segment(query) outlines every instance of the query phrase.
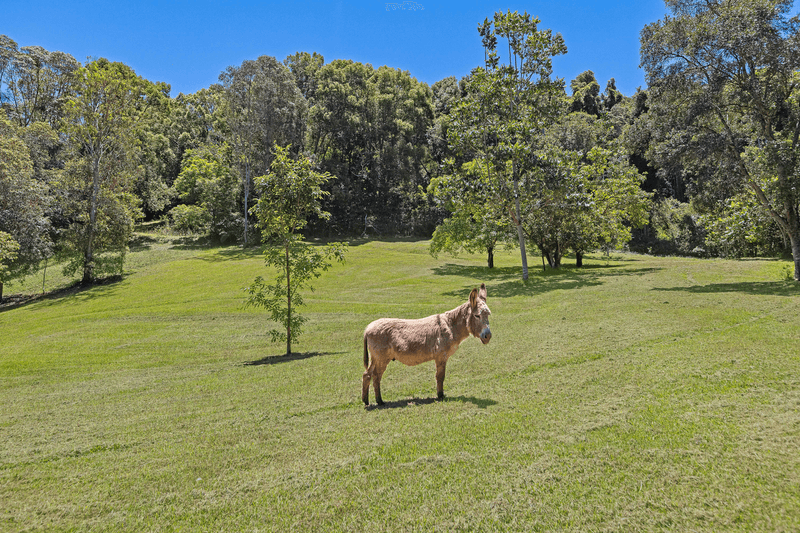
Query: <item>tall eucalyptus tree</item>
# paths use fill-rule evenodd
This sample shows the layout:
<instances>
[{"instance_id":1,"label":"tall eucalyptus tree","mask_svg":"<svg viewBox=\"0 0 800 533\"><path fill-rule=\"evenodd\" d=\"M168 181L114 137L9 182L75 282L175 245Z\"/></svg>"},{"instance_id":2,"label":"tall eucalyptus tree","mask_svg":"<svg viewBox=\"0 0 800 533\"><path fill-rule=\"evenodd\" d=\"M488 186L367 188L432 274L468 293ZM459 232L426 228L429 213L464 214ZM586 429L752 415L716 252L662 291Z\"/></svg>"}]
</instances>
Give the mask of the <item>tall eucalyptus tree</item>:
<instances>
[{"instance_id":1,"label":"tall eucalyptus tree","mask_svg":"<svg viewBox=\"0 0 800 533\"><path fill-rule=\"evenodd\" d=\"M70 147L72 158L67 164L61 181L63 212L69 223L63 234L62 253L69 262L67 271L83 270L82 283L92 283L99 274L120 271L128 239L133 231L133 220L137 214L137 200L130 194L137 158L135 136L140 117L147 100L158 96L145 92L155 87L138 76L128 66L100 58L75 71L72 96L65 105L65 117L62 130Z\"/></svg>"},{"instance_id":2,"label":"tall eucalyptus tree","mask_svg":"<svg viewBox=\"0 0 800 533\"><path fill-rule=\"evenodd\" d=\"M685 168L698 170L700 187L716 190L718 199L724 200L748 190L790 241L794 263L794 279L800 281L800 73L800 18L789 16L793 6L792 0L667 0L668 16L647 26L641 32L641 63L648 74L650 113L660 141L651 148L651 154L660 153L668 159L678 160Z\"/></svg>"},{"instance_id":3,"label":"tall eucalyptus tree","mask_svg":"<svg viewBox=\"0 0 800 533\"><path fill-rule=\"evenodd\" d=\"M227 123L229 144L232 148L240 170L243 194L244 231L243 238L245 246L249 244L249 226L248 211L251 205L252 181L254 177L266 174L269 170L274 145L291 145L296 152L302 149L307 109L306 101L296 84L292 72L273 57L261 56L255 60L246 60L239 66L229 66L219 77L223 90L224 113Z\"/></svg>"},{"instance_id":4,"label":"tall eucalyptus tree","mask_svg":"<svg viewBox=\"0 0 800 533\"><path fill-rule=\"evenodd\" d=\"M529 277L523 225L527 210L521 204L520 180L530 175L536 136L558 117L563 95L563 80L551 78L553 57L566 53L566 47L560 34L538 29L539 20L528 13L508 12L497 12L492 20L486 19L478 28L485 50L485 66L473 69L466 87L466 95L452 112L448 138L451 145L458 153L488 161L490 186L484 189L494 195L484 200L500 205L516 231L520 247L523 281ZM508 51L505 63L501 64L497 39L505 39Z\"/></svg>"},{"instance_id":5,"label":"tall eucalyptus tree","mask_svg":"<svg viewBox=\"0 0 800 533\"><path fill-rule=\"evenodd\" d=\"M17 47L17 43L5 35L0 35L0 101L10 118L17 124L24 127L37 122L46 122L52 127L57 127L63 115L63 107L71 92L72 78L75 71L80 67L80 63L67 53L56 51L49 51L39 46Z\"/></svg>"}]
</instances>

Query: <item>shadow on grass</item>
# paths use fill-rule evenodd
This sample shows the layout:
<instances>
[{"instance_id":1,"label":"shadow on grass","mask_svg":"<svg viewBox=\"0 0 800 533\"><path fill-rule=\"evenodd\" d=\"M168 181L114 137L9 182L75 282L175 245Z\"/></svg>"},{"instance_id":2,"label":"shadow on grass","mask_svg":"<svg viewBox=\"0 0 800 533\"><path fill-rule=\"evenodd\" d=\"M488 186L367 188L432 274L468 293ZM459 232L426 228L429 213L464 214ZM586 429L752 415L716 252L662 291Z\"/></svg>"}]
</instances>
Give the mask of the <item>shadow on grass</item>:
<instances>
[{"instance_id":1,"label":"shadow on grass","mask_svg":"<svg viewBox=\"0 0 800 533\"><path fill-rule=\"evenodd\" d=\"M374 410L392 409L412 407L422 405L428 405L440 402L452 402L471 403L482 409L495 405L499 403L493 400L462 396L453 397L445 396L443 400L434 397L421 399L422 398L413 398L389 402L385 402L383 405L371 404L364 408L369 411Z\"/></svg>"},{"instance_id":2,"label":"shadow on grass","mask_svg":"<svg viewBox=\"0 0 800 533\"><path fill-rule=\"evenodd\" d=\"M739 293L757 295L786 296L796 296L800 295L800 284L793 281L778 281L774 282L755 282L725 283L691 286L685 287L657 288L651 289L655 291L672 292L686 292L692 294Z\"/></svg>"},{"instance_id":3,"label":"shadow on grass","mask_svg":"<svg viewBox=\"0 0 800 533\"><path fill-rule=\"evenodd\" d=\"M234 242L222 243L203 235L188 235L171 239L169 248L177 250L216 250L213 254L196 258L208 262L219 262L229 260L237 260L257 257L263 254L264 248L260 242L246 247ZM373 242L400 243L411 243L426 239L418 237L376 238L327 238L313 237L306 240L314 246L324 246L334 242L344 242L350 247L360 246ZM148 235L138 234L130 241L129 247L132 252L147 251L155 244L159 243L159 240Z\"/></svg>"},{"instance_id":4,"label":"shadow on grass","mask_svg":"<svg viewBox=\"0 0 800 533\"><path fill-rule=\"evenodd\" d=\"M217 243L215 243L205 236L189 235L172 240L170 248L181 250L192 250L211 249L217 246L221 246Z\"/></svg>"},{"instance_id":5,"label":"shadow on grass","mask_svg":"<svg viewBox=\"0 0 800 533\"><path fill-rule=\"evenodd\" d=\"M217 250L212 254L207 254L194 258L194 259L206 262L215 263L232 260L238 260L255 258L261 256L263 253L263 248L260 246L256 246L244 248L237 246L231 247L221 248Z\"/></svg>"},{"instance_id":6,"label":"shadow on grass","mask_svg":"<svg viewBox=\"0 0 800 533\"><path fill-rule=\"evenodd\" d=\"M151 249L153 244L158 244L159 240L148 235L136 233L130 240L128 244L129 250L131 253L146 251Z\"/></svg>"},{"instance_id":7,"label":"shadow on grass","mask_svg":"<svg viewBox=\"0 0 800 533\"><path fill-rule=\"evenodd\" d=\"M44 294L24 295L12 295L4 298L0 304L0 313L37 303L42 303L46 305L51 305L57 301L72 297L80 297L85 300L92 300L106 295L116 290L116 285L125 278L121 274L97 280L92 284L83 284L77 281L67 286Z\"/></svg>"},{"instance_id":8,"label":"shadow on grass","mask_svg":"<svg viewBox=\"0 0 800 533\"><path fill-rule=\"evenodd\" d=\"M601 285L604 277L637 276L655 272L662 268L632 268L613 265L592 264L581 267L563 266L559 269L549 269L545 271L530 268L528 281L521 280L522 272L520 267L497 267L490 269L486 267L454 264L449 263L432 269L435 275L464 277L476 280L473 284L461 289L444 293L443 295L466 298L471 290L481 282L486 282L489 286L489 297L532 296L556 290L569 290Z\"/></svg>"},{"instance_id":9,"label":"shadow on grass","mask_svg":"<svg viewBox=\"0 0 800 533\"><path fill-rule=\"evenodd\" d=\"M339 355L347 352L304 352L302 353L293 353L290 355L270 356L254 361L243 362L243 366L253 366L270 365L286 363L307 359L320 356L333 355Z\"/></svg>"},{"instance_id":10,"label":"shadow on grass","mask_svg":"<svg viewBox=\"0 0 800 533\"><path fill-rule=\"evenodd\" d=\"M356 247L372 243L372 242L387 243L414 243L429 240L429 237L410 236L406 237L395 237L375 235L362 236L344 237L333 237L327 240L331 242L342 242L340 241L348 242L349 246ZM312 239L315 243L317 241L325 243L327 239Z\"/></svg>"}]
</instances>

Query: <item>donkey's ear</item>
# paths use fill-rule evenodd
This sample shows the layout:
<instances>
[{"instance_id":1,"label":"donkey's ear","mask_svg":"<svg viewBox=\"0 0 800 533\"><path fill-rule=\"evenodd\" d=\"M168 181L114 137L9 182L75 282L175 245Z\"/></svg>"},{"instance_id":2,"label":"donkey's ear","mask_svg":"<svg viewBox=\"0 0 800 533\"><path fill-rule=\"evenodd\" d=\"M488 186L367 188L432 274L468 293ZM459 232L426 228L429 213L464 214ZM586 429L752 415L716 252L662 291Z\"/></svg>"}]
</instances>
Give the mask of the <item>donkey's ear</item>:
<instances>
[{"instance_id":1,"label":"donkey's ear","mask_svg":"<svg viewBox=\"0 0 800 533\"><path fill-rule=\"evenodd\" d=\"M477 307L478 289L474 288L471 292L469 296L469 303L472 309L478 308Z\"/></svg>"},{"instance_id":2,"label":"donkey's ear","mask_svg":"<svg viewBox=\"0 0 800 533\"><path fill-rule=\"evenodd\" d=\"M487 297L487 292L486 287L484 283L482 283L478 295L479 298L485 301L486 301Z\"/></svg>"}]
</instances>

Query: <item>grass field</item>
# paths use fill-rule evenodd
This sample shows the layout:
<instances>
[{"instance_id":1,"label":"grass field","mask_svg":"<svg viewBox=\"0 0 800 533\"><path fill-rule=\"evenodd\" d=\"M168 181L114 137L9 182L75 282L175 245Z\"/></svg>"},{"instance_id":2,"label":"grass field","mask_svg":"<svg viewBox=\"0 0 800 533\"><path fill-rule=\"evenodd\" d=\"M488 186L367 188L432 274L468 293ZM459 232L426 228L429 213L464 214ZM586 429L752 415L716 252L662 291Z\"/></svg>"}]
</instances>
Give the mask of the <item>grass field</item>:
<instances>
[{"instance_id":1,"label":"grass field","mask_svg":"<svg viewBox=\"0 0 800 533\"><path fill-rule=\"evenodd\" d=\"M727 261L621 255L588 257L582 270L532 271L528 283L520 281L518 253L499 254L491 271L480 256L430 258L425 242L366 242L351 246L346 261L325 274L306 298L307 331L291 358L281 356L283 346L270 344L264 312L243 308L243 288L265 270L257 251L194 246L191 241L143 235L129 257L123 279L84 290L71 290L0 310L0 531L800 531L800 287L784 278L788 262L763 260ZM420 317L457 307L481 281L488 287L493 337L489 346L468 339L448 363L444 402L435 402L434 364L407 367L392 362L383 378L384 409L360 404L362 328L378 316ZM6 294L41 291L41 277L6 289ZM48 289L67 283L51 265Z\"/></svg>"}]
</instances>

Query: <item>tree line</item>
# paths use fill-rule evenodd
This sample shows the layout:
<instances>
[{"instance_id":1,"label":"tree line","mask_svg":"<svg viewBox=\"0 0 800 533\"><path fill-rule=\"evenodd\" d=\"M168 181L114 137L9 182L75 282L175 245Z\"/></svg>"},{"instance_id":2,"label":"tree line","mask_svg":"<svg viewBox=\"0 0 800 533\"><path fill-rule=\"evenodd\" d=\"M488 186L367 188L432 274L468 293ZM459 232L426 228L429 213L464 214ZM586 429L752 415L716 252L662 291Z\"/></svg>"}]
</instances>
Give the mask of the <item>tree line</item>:
<instances>
[{"instance_id":1,"label":"tree line","mask_svg":"<svg viewBox=\"0 0 800 533\"><path fill-rule=\"evenodd\" d=\"M319 203L327 218L308 221L304 232L327 237L370 234L432 236L431 252L482 251L491 267L496 246L518 246L525 278L529 251L538 251L544 266L558 268L567 253L579 263L586 252L625 246L643 252L733 256L793 254L796 279L800 279L800 236L797 153L800 124L798 18L789 16L791 0L668 0L668 15L641 31L641 60L649 86L625 97L609 79L604 91L591 70L566 83L552 74L552 58L567 52L567 43L527 13L500 12L477 27L484 44L484 63L459 79L448 77L429 86L402 70L337 59L328 63L317 53L298 52L281 61L267 55L226 68L215 83L192 94L171 96L169 85L143 79L126 65L98 58L82 64L68 54L19 44L0 35L0 283L30 273L49 259L64 265L68 273L80 272L85 283L120 271L136 221L165 219L174 231L201 233L219 242L260 243L262 233L252 211L264 193L255 183L269 173L276 156L307 162L315 171L329 176Z\"/></svg>"}]
</instances>

